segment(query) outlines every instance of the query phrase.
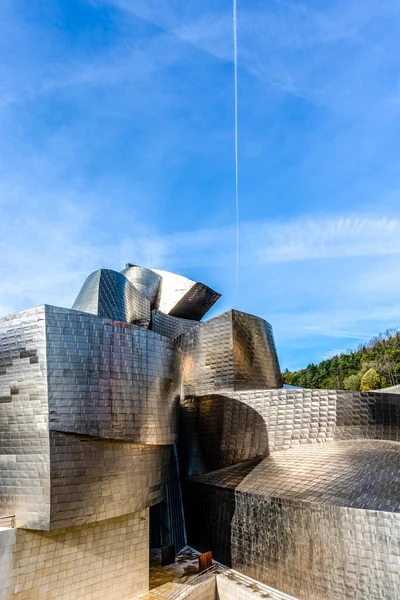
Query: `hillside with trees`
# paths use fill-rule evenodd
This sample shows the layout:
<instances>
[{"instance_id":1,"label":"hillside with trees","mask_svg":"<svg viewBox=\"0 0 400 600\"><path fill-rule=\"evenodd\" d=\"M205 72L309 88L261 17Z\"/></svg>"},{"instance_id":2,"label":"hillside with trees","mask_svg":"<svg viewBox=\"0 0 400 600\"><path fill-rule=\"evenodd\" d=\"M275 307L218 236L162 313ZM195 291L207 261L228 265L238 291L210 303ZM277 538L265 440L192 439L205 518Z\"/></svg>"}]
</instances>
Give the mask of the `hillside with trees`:
<instances>
[{"instance_id":1,"label":"hillside with trees","mask_svg":"<svg viewBox=\"0 0 400 600\"><path fill-rule=\"evenodd\" d=\"M318 364L310 364L305 368L295 372L291 372L286 369L283 373L283 380L285 384L308 388L318 388L356 390L366 391L400 384L400 331L394 330L388 330L384 333L374 338L364 345L360 345L357 350L344 353L322 361Z\"/></svg>"}]
</instances>

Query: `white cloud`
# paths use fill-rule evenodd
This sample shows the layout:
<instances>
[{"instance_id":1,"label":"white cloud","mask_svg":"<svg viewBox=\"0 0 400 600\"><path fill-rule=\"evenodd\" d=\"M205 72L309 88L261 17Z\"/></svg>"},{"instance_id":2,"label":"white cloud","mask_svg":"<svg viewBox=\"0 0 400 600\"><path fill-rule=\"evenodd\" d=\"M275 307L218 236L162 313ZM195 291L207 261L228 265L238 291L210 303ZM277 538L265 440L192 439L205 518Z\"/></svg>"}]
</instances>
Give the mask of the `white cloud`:
<instances>
[{"instance_id":1,"label":"white cloud","mask_svg":"<svg viewBox=\"0 0 400 600\"><path fill-rule=\"evenodd\" d=\"M273 263L320 259L336 259L359 256L374 256L400 253L400 221L395 218L350 215L346 216L315 218L302 218L282 223L269 222L262 224L244 224L242 228L243 233L245 253L247 260L255 259L259 263Z\"/></svg>"}]
</instances>

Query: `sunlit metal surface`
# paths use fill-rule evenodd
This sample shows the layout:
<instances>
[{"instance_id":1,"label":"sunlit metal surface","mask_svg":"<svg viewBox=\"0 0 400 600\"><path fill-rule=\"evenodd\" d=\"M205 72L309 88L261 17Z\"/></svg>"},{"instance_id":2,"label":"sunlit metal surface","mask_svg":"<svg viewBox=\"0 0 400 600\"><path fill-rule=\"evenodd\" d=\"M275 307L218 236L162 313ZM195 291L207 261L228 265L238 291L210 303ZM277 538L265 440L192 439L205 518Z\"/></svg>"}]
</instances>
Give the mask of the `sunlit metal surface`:
<instances>
[{"instance_id":1,"label":"sunlit metal surface","mask_svg":"<svg viewBox=\"0 0 400 600\"><path fill-rule=\"evenodd\" d=\"M87 278L72 310L43 306L0 318L0 513L16 515L16 528L63 531L62 551L69 551L70 531L77 526L77 539L89 522L104 521L115 536L112 556L123 556L118 524L110 522L129 513L128 523L144 523L139 511L165 500L160 528L169 523L171 540L184 540L177 465L170 463L172 444L176 443L178 411L180 405L179 451L185 484L184 497L189 542L214 553L214 557L263 582L303 600L397 600L400 581L400 394L397 388L373 392L348 392L332 390L283 389L272 329L264 319L233 310L205 322L198 322L220 296L208 287L174 274L130 265L122 273L100 269ZM13 550L0 551L0 570L5 581L10 581L11 563L1 559ZM17 569L29 581L32 556ZM132 590L130 571L125 574L126 589ZM73 558L71 568L80 569L80 559ZM92 558L92 545L84 552L84 558ZM106 584L98 598L109 597ZM147 536L148 523L140 529Z\"/></svg>"},{"instance_id":2,"label":"sunlit metal surface","mask_svg":"<svg viewBox=\"0 0 400 600\"><path fill-rule=\"evenodd\" d=\"M181 410L180 453L185 475L192 475L226 467L244 460L263 457L271 453L302 444L318 444L335 440L380 439L400 441L400 395L371 392L352 392L333 390L298 390L277 389L273 390L257 390L191 397L181 400Z\"/></svg>"},{"instance_id":3,"label":"sunlit metal surface","mask_svg":"<svg viewBox=\"0 0 400 600\"><path fill-rule=\"evenodd\" d=\"M150 320L150 303L128 280L124 275L116 271L105 269L99 269L87 277L72 307L75 310L86 312L102 317L106 317L130 323L134 323L144 327L148 327Z\"/></svg>"},{"instance_id":4,"label":"sunlit metal surface","mask_svg":"<svg viewBox=\"0 0 400 600\"><path fill-rule=\"evenodd\" d=\"M152 309L157 309L159 305L162 277L152 270L128 263L122 273L134 286L150 303Z\"/></svg>"},{"instance_id":5,"label":"sunlit metal surface","mask_svg":"<svg viewBox=\"0 0 400 600\"><path fill-rule=\"evenodd\" d=\"M205 322L179 336L176 341L183 351L183 392L185 396L198 395L214 392L281 387L282 383L280 369L271 326L263 319L238 311L232 310Z\"/></svg>"},{"instance_id":6,"label":"sunlit metal surface","mask_svg":"<svg viewBox=\"0 0 400 600\"><path fill-rule=\"evenodd\" d=\"M273 454L251 468L245 463L194 478L189 485L189 498L196 503L196 513L189 516L189 543L194 535L212 548L217 559L225 552L234 568L287 593L292 593L302 600L365 600L396 600L400 586L400 451L397 442L364 440L331 442L316 445L308 444Z\"/></svg>"},{"instance_id":7,"label":"sunlit metal surface","mask_svg":"<svg viewBox=\"0 0 400 600\"><path fill-rule=\"evenodd\" d=\"M0 318L0 511L16 515L17 525L35 529L70 526L108 518L150 506L162 499L171 446L176 436L180 365L180 351L168 340L153 332L112 320L57 307L43 306Z\"/></svg>"},{"instance_id":8,"label":"sunlit metal surface","mask_svg":"<svg viewBox=\"0 0 400 600\"><path fill-rule=\"evenodd\" d=\"M46 307L47 356L49 417L49 427L54 430L147 444L173 444L176 440L180 388L181 352L171 341L154 332L131 325L59 308Z\"/></svg>"},{"instance_id":9,"label":"sunlit metal surface","mask_svg":"<svg viewBox=\"0 0 400 600\"><path fill-rule=\"evenodd\" d=\"M151 329L156 332L162 335L173 339L191 328L199 325L199 322L194 320L184 319L166 314L158 310L154 310L152 313Z\"/></svg>"},{"instance_id":10,"label":"sunlit metal surface","mask_svg":"<svg viewBox=\"0 0 400 600\"><path fill-rule=\"evenodd\" d=\"M104 520L138 511L162 501L164 497L164 486L167 478L171 447L129 443L50 431L50 512L48 526L44 529L55 529Z\"/></svg>"},{"instance_id":11,"label":"sunlit metal surface","mask_svg":"<svg viewBox=\"0 0 400 600\"><path fill-rule=\"evenodd\" d=\"M177 274L162 270L152 270L162 277L160 302L159 309L163 312L177 317L199 321L210 309L217 301L221 295L202 283L196 282Z\"/></svg>"}]
</instances>

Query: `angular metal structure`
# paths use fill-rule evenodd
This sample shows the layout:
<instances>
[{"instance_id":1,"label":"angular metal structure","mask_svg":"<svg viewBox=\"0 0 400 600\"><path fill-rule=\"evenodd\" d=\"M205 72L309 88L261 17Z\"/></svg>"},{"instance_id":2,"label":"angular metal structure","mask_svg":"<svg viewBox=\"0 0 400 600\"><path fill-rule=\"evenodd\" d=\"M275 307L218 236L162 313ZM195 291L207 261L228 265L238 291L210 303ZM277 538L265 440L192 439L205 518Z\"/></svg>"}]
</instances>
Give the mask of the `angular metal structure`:
<instances>
[{"instance_id":1,"label":"angular metal structure","mask_svg":"<svg viewBox=\"0 0 400 600\"><path fill-rule=\"evenodd\" d=\"M185 475L191 476L227 467L244 461L266 457L271 453L306 444L320 444L336 440L353 440L374 439L400 442L400 396L378 392L350 392L334 390L295 390L277 389L273 390L257 390L192 397L181 400L181 421L180 446Z\"/></svg>"},{"instance_id":2,"label":"angular metal structure","mask_svg":"<svg viewBox=\"0 0 400 600\"><path fill-rule=\"evenodd\" d=\"M335 390L284 389L271 326L263 319L233 309L207 321L199 322L220 296L205 285L168 272L152 270L129 264L122 273L101 269L88 276L72 310L44 305L0 318L0 516L8 514L7 527L0 527L0 600L96 600L131 600L148 591L149 529L153 544L174 544L177 549L188 542L201 550L211 550L216 559L258 580L304 600L396 600L400 586L400 393L397 387L379 392L347 392ZM211 599L216 583L206 587ZM200 588L195 588L193 597L200 598ZM180 476L183 482L183 512Z\"/></svg>"},{"instance_id":3,"label":"angular metal structure","mask_svg":"<svg viewBox=\"0 0 400 600\"><path fill-rule=\"evenodd\" d=\"M156 332L162 335L173 339L192 328L199 325L198 321L180 318L169 315L158 310L152 310L152 316L151 329Z\"/></svg>"},{"instance_id":4,"label":"angular metal structure","mask_svg":"<svg viewBox=\"0 0 400 600\"><path fill-rule=\"evenodd\" d=\"M152 310L159 308L162 279L161 276L154 271L149 269L128 263L122 273L130 282L150 303Z\"/></svg>"},{"instance_id":5,"label":"angular metal structure","mask_svg":"<svg viewBox=\"0 0 400 600\"><path fill-rule=\"evenodd\" d=\"M16 515L17 525L34 529L45 530L88 523L141 510L162 500L171 446L176 440L181 352L168 340L153 332L130 325L62 308L42 306L0 319L0 387L1 505L3 511Z\"/></svg>"},{"instance_id":6,"label":"angular metal structure","mask_svg":"<svg viewBox=\"0 0 400 600\"><path fill-rule=\"evenodd\" d=\"M97 315L101 317L105 317L129 323L134 323L141 326L148 327L150 320L150 303L130 282L124 275L116 271L105 269L99 269L87 277L72 307L72 309Z\"/></svg>"},{"instance_id":7,"label":"angular metal structure","mask_svg":"<svg viewBox=\"0 0 400 600\"><path fill-rule=\"evenodd\" d=\"M332 442L318 445L307 444L272 454L260 463L243 463L194 478L188 486L186 497L186 513L190 543L212 548L215 557L243 573L302 600L343 599L396 599L400 584L399 556L397 550L400 537L400 501L399 489L400 463L398 442L364 440Z\"/></svg>"},{"instance_id":8,"label":"angular metal structure","mask_svg":"<svg viewBox=\"0 0 400 600\"><path fill-rule=\"evenodd\" d=\"M217 301L221 295L202 283L196 282L177 274L162 270L157 270L153 269L154 273L158 274L162 279L160 300L158 309L165 313L177 317L199 321L211 308Z\"/></svg>"},{"instance_id":9,"label":"angular metal structure","mask_svg":"<svg viewBox=\"0 0 400 600\"><path fill-rule=\"evenodd\" d=\"M204 322L177 337L177 343L183 352L183 395L188 396L217 392L281 387L282 379L271 325L262 319L236 310L231 310L219 316Z\"/></svg>"}]
</instances>

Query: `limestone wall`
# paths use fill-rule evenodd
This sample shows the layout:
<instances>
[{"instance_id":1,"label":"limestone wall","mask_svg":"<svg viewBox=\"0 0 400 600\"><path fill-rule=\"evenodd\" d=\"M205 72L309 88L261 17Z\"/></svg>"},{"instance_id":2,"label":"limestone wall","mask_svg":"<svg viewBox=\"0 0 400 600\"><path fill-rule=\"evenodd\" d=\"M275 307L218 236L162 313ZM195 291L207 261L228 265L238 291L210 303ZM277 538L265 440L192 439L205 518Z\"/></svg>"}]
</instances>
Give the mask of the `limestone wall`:
<instances>
[{"instance_id":1,"label":"limestone wall","mask_svg":"<svg viewBox=\"0 0 400 600\"><path fill-rule=\"evenodd\" d=\"M2 552L2 536L0 532L0 565L2 600L129 600L148 591L149 548L148 543L148 509L130 515L82 526L60 529L55 532L32 531L20 529L10 530L17 538L14 546L5 545ZM8 580L12 582L7 588L3 588L3 582ZM10 560L10 548L14 549Z\"/></svg>"}]
</instances>

